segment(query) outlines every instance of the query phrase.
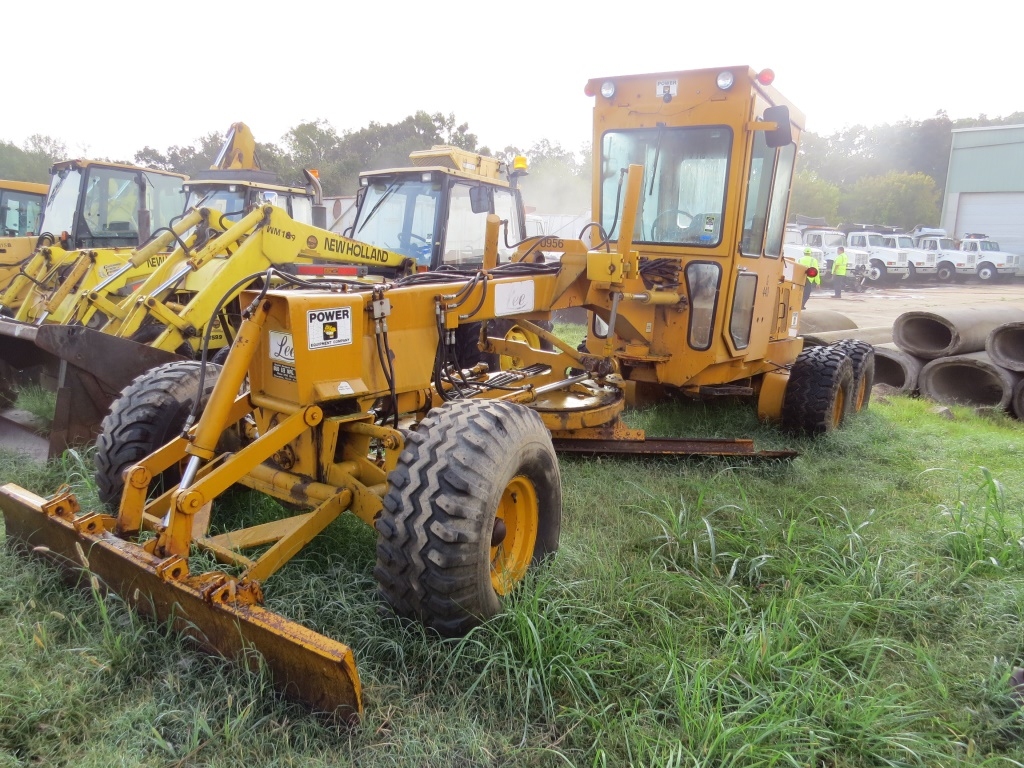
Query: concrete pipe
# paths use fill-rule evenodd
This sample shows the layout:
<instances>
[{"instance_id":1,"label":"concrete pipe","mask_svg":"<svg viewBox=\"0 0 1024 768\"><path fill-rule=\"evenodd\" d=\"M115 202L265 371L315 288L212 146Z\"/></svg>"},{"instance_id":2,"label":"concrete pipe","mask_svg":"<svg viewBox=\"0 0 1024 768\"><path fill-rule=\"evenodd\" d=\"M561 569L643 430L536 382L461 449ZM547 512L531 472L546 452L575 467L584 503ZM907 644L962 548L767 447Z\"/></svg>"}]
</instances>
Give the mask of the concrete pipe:
<instances>
[{"instance_id":1,"label":"concrete pipe","mask_svg":"<svg viewBox=\"0 0 1024 768\"><path fill-rule=\"evenodd\" d=\"M1015 387L1022 378L1022 374L995 365L985 351L975 352L932 360L922 368L919 379L920 395L941 403L1006 408L1010 405Z\"/></svg>"},{"instance_id":2,"label":"concrete pipe","mask_svg":"<svg viewBox=\"0 0 1024 768\"><path fill-rule=\"evenodd\" d=\"M893 329L893 341L901 349L914 355L928 359L964 354L983 350L989 333L998 326L1008 322L1024 321L1024 310L1011 307L990 307L981 308L959 307L934 311L911 311L898 316Z\"/></svg>"},{"instance_id":3,"label":"concrete pipe","mask_svg":"<svg viewBox=\"0 0 1024 768\"><path fill-rule=\"evenodd\" d=\"M806 346L822 346L846 339L857 339L873 345L888 343L892 342L892 326L887 326L832 331L803 334Z\"/></svg>"},{"instance_id":4,"label":"concrete pipe","mask_svg":"<svg viewBox=\"0 0 1024 768\"><path fill-rule=\"evenodd\" d=\"M1005 323L993 329L987 338L985 348L995 364L1016 371L1024 371L1024 321Z\"/></svg>"},{"instance_id":5,"label":"concrete pipe","mask_svg":"<svg viewBox=\"0 0 1024 768\"><path fill-rule=\"evenodd\" d=\"M1011 403L1011 409L1014 415L1018 419L1024 421L1024 377L1014 386Z\"/></svg>"},{"instance_id":6,"label":"concrete pipe","mask_svg":"<svg viewBox=\"0 0 1024 768\"><path fill-rule=\"evenodd\" d=\"M875 384L886 384L897 389L900 394L913 394L917 392L920 372L926 361L902 350L892 343L875 345Z\"/></svg>"},{"instance_id":7,"label":"concrete pipe","mask_svg":"<svg viewBox=\"0 0 1024 768\"><path fill-rule=\"evenodd\" d=\"M847 316L839 312L831 310L805 310L800 313L798 328L801 334L805 334L854 329L858 326L855 322Z\"/></svg>"}]
</instances>

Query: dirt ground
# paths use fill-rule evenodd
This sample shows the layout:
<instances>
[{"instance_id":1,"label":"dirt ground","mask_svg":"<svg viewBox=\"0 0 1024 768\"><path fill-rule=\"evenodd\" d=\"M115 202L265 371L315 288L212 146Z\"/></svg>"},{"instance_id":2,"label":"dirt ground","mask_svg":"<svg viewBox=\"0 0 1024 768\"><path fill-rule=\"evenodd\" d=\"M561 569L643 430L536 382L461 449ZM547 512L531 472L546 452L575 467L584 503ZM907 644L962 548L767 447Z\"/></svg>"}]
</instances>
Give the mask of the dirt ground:
<instances>
[{"instance_id":1,"label":"dirt ground","mask_svg":"<svg viewBox=\"0 0 1024 768\"><path fill-rule=\"evenodd\" d=\"M1018 278L1011 282L992 285L971 282L963 284L943 285L932 283L920 283L906 286L900 285L876 289L870 288L863 293L844 292L841 299L834 299L830 290L820 290L811 295L806 306L806 311L823 310L838 311L852 319L861 328L892 325L898 316L907 311L966 306L976 307L998 305L1024 309L1024 279Z\"/></svg>"}]
</instances>

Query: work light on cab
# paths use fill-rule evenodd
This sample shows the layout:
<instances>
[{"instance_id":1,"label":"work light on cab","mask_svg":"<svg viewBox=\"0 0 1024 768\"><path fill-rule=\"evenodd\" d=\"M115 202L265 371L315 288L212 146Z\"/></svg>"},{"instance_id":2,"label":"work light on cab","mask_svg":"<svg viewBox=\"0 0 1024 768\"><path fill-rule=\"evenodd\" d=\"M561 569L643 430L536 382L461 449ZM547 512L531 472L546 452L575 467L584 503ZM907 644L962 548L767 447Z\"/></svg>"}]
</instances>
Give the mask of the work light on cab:
<instances>
[{"instance_id":1,"label":"work light on cab","mask_svg":"<svg viewBox=\"0 0 1024 768\"><path fill-rule=\"evenodd\" d=\"M724 71L717 74L716 83L720 90L728 90L734 85L734 74L730 71Z\"/></svg>"}]
</instances>

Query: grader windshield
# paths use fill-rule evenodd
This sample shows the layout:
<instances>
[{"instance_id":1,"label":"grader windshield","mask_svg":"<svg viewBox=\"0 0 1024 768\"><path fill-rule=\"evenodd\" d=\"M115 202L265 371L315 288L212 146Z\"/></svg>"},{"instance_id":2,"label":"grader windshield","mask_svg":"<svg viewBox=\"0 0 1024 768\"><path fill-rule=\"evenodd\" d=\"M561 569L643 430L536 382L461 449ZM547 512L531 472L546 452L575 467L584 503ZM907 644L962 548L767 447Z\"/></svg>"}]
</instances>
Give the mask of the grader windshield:
<instances>
[{"instance_id":1,"label":"grader windshield","mask_svg":"<svg viewBox=\"0 0 1024 768\"><path fill-rule=\"evenodd\" d=\"M620 187L621 174L631 163L645 166L644 186L633 239L637 243L683 244L712 247L720 243L722 235L721 221L724 210L729 156L732 143L732 131L724 125L611 131L605 134L602 143L602 171L601 224L614 240L617 220L622 218Z\"/></svg>"}]
</instances>

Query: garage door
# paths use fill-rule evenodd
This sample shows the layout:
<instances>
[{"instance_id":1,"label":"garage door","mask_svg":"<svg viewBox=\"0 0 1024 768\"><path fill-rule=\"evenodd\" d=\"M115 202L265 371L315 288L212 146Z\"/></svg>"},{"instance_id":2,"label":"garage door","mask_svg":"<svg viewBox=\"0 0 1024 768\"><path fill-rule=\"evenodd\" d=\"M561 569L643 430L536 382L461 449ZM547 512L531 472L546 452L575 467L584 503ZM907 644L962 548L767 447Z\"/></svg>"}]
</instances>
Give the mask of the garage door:
<instances>
[{"instance_id":1,"label":"garage door","mask_svg":"<svg viewBox=\"0 0 1024 768\"><path fill-rule=\"evenodd\" d=\"M999 193L964 193L960 195L955 228L955 236L960 237L970 232L986 234L999 242L1002 250L1024 255L1024 192L1001 192Z\"/></svg>"}]
</instances>

